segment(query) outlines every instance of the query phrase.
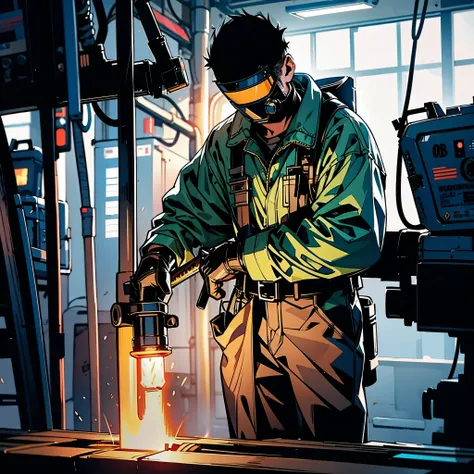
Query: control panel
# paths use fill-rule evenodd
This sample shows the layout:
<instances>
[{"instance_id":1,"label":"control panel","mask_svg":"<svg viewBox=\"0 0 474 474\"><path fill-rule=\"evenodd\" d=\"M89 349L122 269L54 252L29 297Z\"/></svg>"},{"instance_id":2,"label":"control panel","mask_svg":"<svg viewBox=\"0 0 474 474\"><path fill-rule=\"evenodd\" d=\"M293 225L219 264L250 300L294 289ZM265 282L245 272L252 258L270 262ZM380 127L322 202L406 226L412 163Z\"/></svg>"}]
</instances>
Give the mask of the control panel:
<instances>
[{"instance_id":1,"label":"control panel","mask_svg":"<svg viewBox=\"0 0 474 474\"><path fill-rule=\"evenodd\" d=\"M442 116L409 123L400 144L415 202L421 223L431 231L474 230L474 104L450 107Z\"/></svg>"},{"instance_id":2,"label":"control panel","mask_svg":"<svg viewBox=\"0 0 474 474\"><path fill-rule=\"evenodd\" d=\"M0 83L6 84L19 81L27 81L31 79L31 73L28 55L26 36L25 18L23 10L19 8L19 0L2 0L0 8L0 59L1 63L0 72Z\"/></svg>"}]
</instances>

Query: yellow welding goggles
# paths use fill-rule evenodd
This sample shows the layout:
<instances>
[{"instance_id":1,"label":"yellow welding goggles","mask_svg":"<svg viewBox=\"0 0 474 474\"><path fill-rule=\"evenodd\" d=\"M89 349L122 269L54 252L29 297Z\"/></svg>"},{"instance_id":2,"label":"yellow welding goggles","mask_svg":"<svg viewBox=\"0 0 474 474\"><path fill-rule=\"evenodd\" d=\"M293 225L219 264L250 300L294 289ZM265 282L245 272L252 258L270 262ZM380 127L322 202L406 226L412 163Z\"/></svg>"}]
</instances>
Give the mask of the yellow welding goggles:
<instances>
[{"instance_id":1,"label":"yellow welding goggles","mask_svg":"<svg viewBox=\"0 0 474 474\"><path fill-rule=\"evenodd\" d=\"M237 110L250 119L259 122L263 122L267 121L269 117L277 112L279 104L285 99L285 95L282 90L278 82L272 75L269 67L265 67L253 75L242 80L224 83L216 82L219 88Z\"/></svg>"}]
</instances>

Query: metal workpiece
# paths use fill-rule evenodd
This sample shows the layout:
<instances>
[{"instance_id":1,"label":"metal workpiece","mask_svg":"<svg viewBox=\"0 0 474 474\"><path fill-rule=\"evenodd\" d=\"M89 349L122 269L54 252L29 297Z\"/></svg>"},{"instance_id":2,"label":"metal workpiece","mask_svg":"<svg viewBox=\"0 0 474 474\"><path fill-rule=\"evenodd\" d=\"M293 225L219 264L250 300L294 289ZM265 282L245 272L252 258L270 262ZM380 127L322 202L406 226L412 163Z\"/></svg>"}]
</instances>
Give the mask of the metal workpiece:
<instances>
[{"instance_id":1,"label":"metal workpiece","mask_svg":"<svg viewBox=\"0 0 474 474\"><path fill-rule=\"evenodd\" d=\"M188 474L227 473L248 473L270 472L336 474L415 474L444 473L471 473L474 466L474 450L467 449L391 443L368 443L363 445L347 443L321 443L292 440L235 440L186 438L170 439L162 451L155 451L136 449L120 450L116 437L105 434L67 431L56 431L33 433L3 430L0 434L0 464L4 474L30 471L59 472L63 474L89 474L99 472L103 474L153 474L184 473Z\"/></svg>"}]
</instances>

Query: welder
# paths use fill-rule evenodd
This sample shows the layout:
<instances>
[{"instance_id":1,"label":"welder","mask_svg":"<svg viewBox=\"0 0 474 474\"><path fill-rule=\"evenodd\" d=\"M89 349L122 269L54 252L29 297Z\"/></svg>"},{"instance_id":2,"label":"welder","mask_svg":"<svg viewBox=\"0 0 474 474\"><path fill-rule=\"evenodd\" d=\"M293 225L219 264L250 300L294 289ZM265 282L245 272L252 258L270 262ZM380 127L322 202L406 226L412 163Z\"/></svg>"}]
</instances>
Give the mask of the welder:
<instances>
[{"instance_id":1,"label":"welder","mask_svg":"<svg viewBox=\"0 0 474 474\"><path fill-rule=\"evenodd\" d=\"M214 128L196 157L181 171L176 186L163 199L163 213L156 218L141 251L142 259L135 276L141 285L143 297L170 299L170 272L193 259L193 248L212 248L200 267L211 297L220 300L225 296L222 283L235 278L235 288L220 313L210 321L214 336L223 352L221 367L222 383L231 436L244 439L284 438L362 442L366 421L366 405L362 381L364 361L358 275L378 261L383 242L386 210L384 191L385 171L375 140L363 119L329 94L323 93L309 74L295 74L296 63L289 53L283 30L262 15L242 14L231 16L212 36L206 64L214 73L217 86L237 111Z\"/></svg>"}]
</instances>

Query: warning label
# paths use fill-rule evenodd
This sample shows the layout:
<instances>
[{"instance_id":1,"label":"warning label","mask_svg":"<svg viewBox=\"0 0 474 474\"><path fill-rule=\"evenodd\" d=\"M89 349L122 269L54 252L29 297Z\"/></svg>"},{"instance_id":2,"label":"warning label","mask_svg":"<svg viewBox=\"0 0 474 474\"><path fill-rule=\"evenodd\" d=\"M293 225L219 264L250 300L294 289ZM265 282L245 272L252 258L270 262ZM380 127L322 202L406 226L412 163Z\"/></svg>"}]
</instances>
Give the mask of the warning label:
<instances>
[{"instance_id":1,"label":"warning label","mask_svg":"<svg viewBox=\"0 0 474 474\"><path fill-rule=\"evenodd\" d=\"M136 157L149 156L151 153L151 145L139 145L141 146L137 146L136 153ZM109 148L104 148L104 157L105 159L109 159L118 158L118 147L107 147Z\"/></svg>"},{"instance_id":2,"label":"warning label","mask_svg":"<svg viewBox=\"0 0 474 474\"><path fill-rule=\"evenodd\" d=\"M461 183L459 184L438 186L439 194L439 201L440 205L444 210L445 220L448 213L450 219L471 219L474 215L474 184Z\"/></svg>"}]
</instances>

